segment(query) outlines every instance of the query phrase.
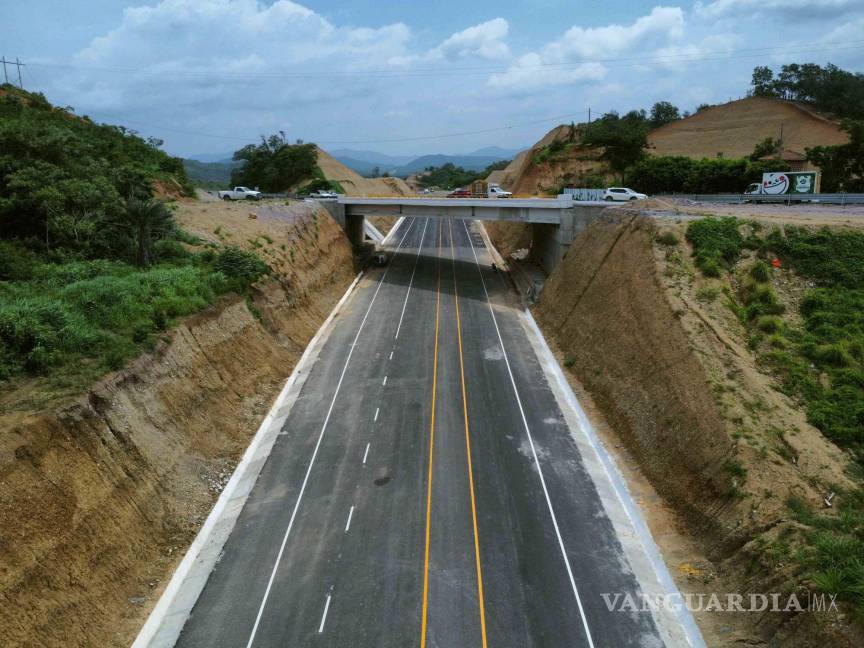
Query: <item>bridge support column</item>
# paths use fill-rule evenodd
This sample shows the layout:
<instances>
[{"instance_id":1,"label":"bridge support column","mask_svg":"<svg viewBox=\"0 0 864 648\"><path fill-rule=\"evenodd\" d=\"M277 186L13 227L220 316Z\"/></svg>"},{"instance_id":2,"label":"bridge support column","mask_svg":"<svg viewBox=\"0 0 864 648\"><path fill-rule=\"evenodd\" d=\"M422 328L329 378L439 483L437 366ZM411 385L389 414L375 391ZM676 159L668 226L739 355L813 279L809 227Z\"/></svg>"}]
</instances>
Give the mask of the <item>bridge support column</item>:
<instances>
[{"instance_id":1,"label":"bridge support column","mask_svg":"<svg viewBox=\"0 0 864 648\"><path fill-rule=\"evenodd\" d=\"M330 214L342 227L352 246L359 246L363 244L364 240L364 233L363 229L365 216L354 214L348 214L344 205L334 201L320 201L318 204L326 209Z\"/></svg>"},{"instance_id":2,"label":"bridge support column","mask_svg":"<svg viewBox=\"0 0 864 648\"><path fill-rule=\"evenodd\" d=\"M349 240L352 246L359 246L363 244L364 240L364 223L365 217L361 214L346 214L345 217L344 229Z\"/></svg>"},{"instance_id":3,"label":"bridge support column","mask_svg":"<svg viewBox=\"0 0 864 648\"><path fill-rule=\"evenodd\" d=\"M560 225L556 224L532 223L532 241L530 253L531 259L543 268L546 273L550 274L564 257L569 247L576 236L592 222L598 219L605 206L575 206L560 212Z\"/></svg>"}]
</instances>

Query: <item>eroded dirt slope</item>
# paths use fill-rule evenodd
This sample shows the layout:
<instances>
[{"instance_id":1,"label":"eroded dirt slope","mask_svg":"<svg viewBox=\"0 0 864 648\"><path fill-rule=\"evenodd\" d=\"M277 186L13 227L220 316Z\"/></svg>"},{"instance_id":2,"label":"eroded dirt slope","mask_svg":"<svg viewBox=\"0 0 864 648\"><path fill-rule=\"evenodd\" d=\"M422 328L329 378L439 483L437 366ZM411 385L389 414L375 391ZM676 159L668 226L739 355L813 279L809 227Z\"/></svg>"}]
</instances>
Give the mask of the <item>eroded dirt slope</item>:
<instances>
[{"instance_id":1,"label":"eroded dirt slope","mask_svg":"<svg viewBox=\"0 0 864 648\"><path fill-rule=\"evenodd\" d=\"M26 388L4 396L0 425L0 531L0 642L4 646L128 646L232 471L235 464L307 344L353 277L351 249L339 226L323 210L314 213L304 206L257 208L260 218L248 219L248 207L190 204L182 206L177 216L184 228L199 236L256 249L274 269L274 276L255 285L249 303L242 297L229 298L181 323L152 351L73 398L64 398L38 410L28 410Z\"/></svg>"}]
</instances>

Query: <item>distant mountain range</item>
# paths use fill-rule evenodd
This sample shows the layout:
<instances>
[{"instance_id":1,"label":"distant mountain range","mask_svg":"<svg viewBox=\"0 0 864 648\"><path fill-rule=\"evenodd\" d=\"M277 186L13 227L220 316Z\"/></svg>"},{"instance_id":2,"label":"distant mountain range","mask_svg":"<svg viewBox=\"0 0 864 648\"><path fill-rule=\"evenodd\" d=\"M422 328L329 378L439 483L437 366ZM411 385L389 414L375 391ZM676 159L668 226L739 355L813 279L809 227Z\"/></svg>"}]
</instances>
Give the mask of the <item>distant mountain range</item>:
<instances>
[{"instance_id":1,"label":"distant mountain range","mask_svg":"<svg viewBox=\"0 0 864 648\"><path fill-rule=\"evenodd\" d=\"M331 155L350 168L363 175L371 175L378 168L379 173L388 173L394 176L406 176L421 171L430 166L441 166L450 162L467 170L480 171L495 162L512 159L522 149L506 149L492 146L477 150L467 154L430 154L419 156L392 156L371 151L344 149L332 151Z\"/></svg>"},{"instance_id":2,"label":"distant mountain range","mask_svg":"<svg viewBox=\"0 0 864 648\"><path fill-rule=\"evenodd\" d=\"M511 159L517 155L521 149L507 149L495 146L479 149L467 154L392 155L366 150L340 149L328 152L344 165L364 176L370 176L376 171L381 174L386 173L392 176L407 176L421 171L430 166L438 167L450 163L468 170L481 171L494 162ZM187 171L194 182L208 185L223 184L227 182L231 170L237 163L232 161L233 153L191 155L186 160Z\"/></svg>"}]
</instances>

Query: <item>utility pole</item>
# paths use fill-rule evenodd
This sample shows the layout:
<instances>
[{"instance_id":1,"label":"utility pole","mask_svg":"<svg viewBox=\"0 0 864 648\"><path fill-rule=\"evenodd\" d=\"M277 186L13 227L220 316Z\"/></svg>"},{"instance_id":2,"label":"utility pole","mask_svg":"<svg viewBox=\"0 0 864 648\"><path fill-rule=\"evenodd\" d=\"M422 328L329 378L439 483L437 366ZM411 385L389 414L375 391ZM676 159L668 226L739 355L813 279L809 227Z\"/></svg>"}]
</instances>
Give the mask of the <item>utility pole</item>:
<instances>
[{"instance_id":1,"label":"utility pole","mask_svg":"<svg viewBox=\"0 0 864 648\"><path fill-rule=\"evenodd\" d=\"M21 71L21 67L25 65L16 57L14 63L10 60L6 60L5 57L0 57L0 62L3 66L5 84L9 84L9 80L8 76L7 65L15 65L17 69L19 83L19 87L23 90L23 85Z\"/></svg>"}]
</instances>

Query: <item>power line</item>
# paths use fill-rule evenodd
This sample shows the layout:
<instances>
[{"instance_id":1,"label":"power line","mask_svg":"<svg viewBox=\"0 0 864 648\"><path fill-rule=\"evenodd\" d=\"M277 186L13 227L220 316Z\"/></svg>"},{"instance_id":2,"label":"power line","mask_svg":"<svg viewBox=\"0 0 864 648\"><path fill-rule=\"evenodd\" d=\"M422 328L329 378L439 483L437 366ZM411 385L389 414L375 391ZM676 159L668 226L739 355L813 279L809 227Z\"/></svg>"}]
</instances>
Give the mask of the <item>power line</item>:
<instances>
[{"instance_id":1,"label":"power line","mask_svg":"<svg viewBox=\"0 0 864 648\"><path fill-rule=\"evenodd\" d=\"M458 132L416 137L366 140L319 140L315 139L311 141L317 144L333 145L397 143L443 139L510 130L553 121L559 121L563 119L584 115L586 111L577 112L544 118L532 121L479 130ZM188 135L206 137L251 143L253 138L244 138L221 135L210 133L190 131L161 126L130 119L120 119L120 121L162 131ZM111 117L103 113L104 117Z\"/></svg>"},{"instance_id":2,"label":"power line","mask_svg":"<svg viewBox=\"0 0 864 648\"><path fill-rule=\"evenodd\" d=\"M410 70L386 69L354 70L333 70L298 72L281 71L259 72L239 72L216 70L188 71L190 70L132 68L43 63L30 63L33 66L84 71L109 72L163 77L167 74L192 78L246 79L293 78L303 79L329 77L373 77L383 78L476 75L508 72L513 66L457 67L441 68L417 68ZM647 63L665 63L686 64L762 57L774 53L794 54L842 51L864 48L864 40L842 42L754 48L707 52L697 55L687 53L613 58L579 58L557 63L543 63L515 66L520 70L565 70L588 64L598 64L613 68L643 66Z\"/></svg>"}]
</instances>

